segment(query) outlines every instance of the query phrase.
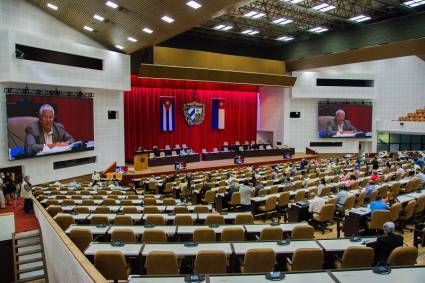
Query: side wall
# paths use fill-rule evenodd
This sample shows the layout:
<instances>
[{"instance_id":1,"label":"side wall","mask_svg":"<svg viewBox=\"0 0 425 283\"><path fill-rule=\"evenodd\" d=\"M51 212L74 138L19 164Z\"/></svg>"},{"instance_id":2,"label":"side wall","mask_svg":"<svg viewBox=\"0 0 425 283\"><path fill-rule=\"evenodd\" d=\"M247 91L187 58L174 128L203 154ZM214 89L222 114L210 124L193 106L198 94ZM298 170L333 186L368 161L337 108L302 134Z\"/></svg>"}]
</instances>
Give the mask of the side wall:
<instances>
[{"instance_id":1,"label":"side wall","mask_svg":"<svg viewBox=\"0 0 425 283\"><path fill-rule=\"evenodd\" d=\"M421 123L406 123L402 126L394 121L400 116L425 106L425 62L416 56L398 58L345 65L297 72L292 73L298 79L293 89L280 89L281 97L275 98L279 90L271 91L261 88L260 95L262 104L260 112L261 114L260 129L266 128L270 130L272 124L275 134L282 130L283 142L295 148L297 152L303 152L310 142L317 141L343 142L343 147L322 147L312 148L321 153L354 153L359 151L359 142L366 151L376 151L377 137L377 132L382 131L419 133L425 133L425 125ZM321 139L317 138L318 101L343 101L352 100L373 102L373 110L372 129L375 136L371 139ZM376 82L373 88L332 87L316 87L316 80L317 78L372 79ZM289 112L296 111L302 112L300 119L289 118ZM268 101L280 101L277 103L268 103ZM282 121L279 116L276 112L283 115Z\"/></svg>"},{"instance_id":2,"label":"side wall","mask_svg":"<svg viewBox=\"0 0 425 283\"><path fill-rule=\"evenodd\" d=\"M124 164L124 124L123 91L130 88L130 63L129 56L119 53L106 50L83 33L69 27L43 11L23 0L1 0L0 5L0 168L14 166L23 166L23 172L31 176L33 184L89 174L95 170L102 170L115 161L119 164ZM94 93L94 121L95 151L36 158L19 161L8 161L6 101L4 93L4 87L15 87L24 88L27 84L29 88L46 89L53 89L89 92ZM92 70L18 59L14 55L16 43L63 52L103 59L104 71ZM56 170L53 169L53 162L81 158L91 156L97 156L97 163ZM107 120L107 110L116 110L120 112L117 120ZM75 119L78 119L78 113L75 113Z\"/></svg>"}]
</instances>

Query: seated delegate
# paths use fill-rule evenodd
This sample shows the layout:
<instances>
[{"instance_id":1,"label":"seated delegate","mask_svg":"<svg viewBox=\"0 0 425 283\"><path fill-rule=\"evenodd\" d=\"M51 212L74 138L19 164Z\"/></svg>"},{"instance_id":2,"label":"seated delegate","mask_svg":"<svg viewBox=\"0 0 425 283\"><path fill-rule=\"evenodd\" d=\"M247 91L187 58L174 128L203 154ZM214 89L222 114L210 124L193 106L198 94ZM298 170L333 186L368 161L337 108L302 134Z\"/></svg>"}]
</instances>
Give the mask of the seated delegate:
<instances>
[{"instance_id":1,"label":"seated delegate","mask_svg":"<svg viewBox=\"0 0 425 283\"><path fill-rule=\"evenodd\" d=\"M25 150L28 155L33 155L44 150L50 149L54 147L65 147L75 142L72 136L65 130L63 125L54 121L55 116L55 112L52 106L48 104L45 104L40 107L39 112L39 118L38 122L34 122L25 129L26 134L25 139Z\"/></svg>"}]
</instances>

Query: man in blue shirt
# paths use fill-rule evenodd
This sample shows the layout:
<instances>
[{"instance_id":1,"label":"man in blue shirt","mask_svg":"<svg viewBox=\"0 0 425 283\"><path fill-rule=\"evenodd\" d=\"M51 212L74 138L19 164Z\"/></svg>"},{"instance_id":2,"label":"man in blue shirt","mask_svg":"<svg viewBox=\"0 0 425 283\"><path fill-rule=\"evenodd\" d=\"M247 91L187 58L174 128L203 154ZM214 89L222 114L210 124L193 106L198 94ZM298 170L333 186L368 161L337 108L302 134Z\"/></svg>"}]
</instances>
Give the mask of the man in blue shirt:
<instances>
[{"instance_id":1,"label":"man in blue shirt","mask_svg":"<svg viewBox=\"0 0 425 283\"><path fill-rule=\"evenodd\" d=\"M342 208L344 205L345 200L349 194L346 187L342 187L340 191L338 192L336 196L337 202L337 207Z\"/></svg>"},{"instance_id":2,"label":"man in blue shirt","mask_svg":"<svg viewBox=\"0 0 425 283\"><path fill-rule=\"evenodd\" d=\"M374 181L372 180L370 180L368 185L365 191L366 195L365 193L365 199L368 200L371 194L375 189L376 191L376 186L374 185Z\"/></svg>"},{"instance_id":3,"label":"man in blue shirt","mask_svg":"<svg viewBox=\"0 0 425 283\"><path fill-rule=\"evenodd\" d=\"M376 210L384 210L388 209L388 207L383 200L381 195L379 193L376 198L376 200L372 201L369 206L370 206L371 213L372 212Z\"/></svg>"}]
</instances>

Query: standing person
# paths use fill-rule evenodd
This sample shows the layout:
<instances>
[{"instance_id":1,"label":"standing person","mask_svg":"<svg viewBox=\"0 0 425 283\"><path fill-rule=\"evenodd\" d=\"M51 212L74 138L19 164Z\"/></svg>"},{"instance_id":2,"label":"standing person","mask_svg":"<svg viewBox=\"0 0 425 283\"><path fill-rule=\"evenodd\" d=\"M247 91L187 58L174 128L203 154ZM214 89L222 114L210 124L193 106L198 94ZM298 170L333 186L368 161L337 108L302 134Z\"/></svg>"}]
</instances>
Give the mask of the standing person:
<instances>
[{"instance_id":1,"label":"standing person","mask_svg":"<svg viewBox=\"0 0 425 283\"><path fill-rule=\"evenodd\" d=\"M12 180L11 179L10 172L6 172L6 174L4 180L3 179L5 188L4 192L6 200L6 204L7 206L13 204L11 203L12 197L12 195L14 191L13 188Z\"/></svg>"},{"instance_id":2,"label":"standing person","mask_svg":"<svg viewBox=\"0 0 425 283\"><path fill-rule=\"evenodd\" d=\"M0 208L4 208L6 207L6 203L5 199L4 192L5 187L3 181L3 173L1 173L0 178Z\"/></svg>"},{"instance_id":3,"label":"standing person","mask_svg":"<svg viewBox=\"0 0 425 283\"><path fill-rule=\"evenodd\" d=\"M29 176L28 175L24 177L24 180L22 184L22 192L21 194L24 199L24 209L25 213L29 213L33 208L32 195L32 185L31 185Z\"/></svg>"},{"instance_id":4,"label":"standing person","mask_svg":"<svg viewBox=\"0 0 425 283\"><path fill-rule=\"evenodd\" d=\"M239 190L241 197L241 210L244 211L249 211L251 207L250 208L251 202L251 193L254 189L249 186L249 183L247 179L243 184L239 189Z\"/></svg>"}]
</instances>

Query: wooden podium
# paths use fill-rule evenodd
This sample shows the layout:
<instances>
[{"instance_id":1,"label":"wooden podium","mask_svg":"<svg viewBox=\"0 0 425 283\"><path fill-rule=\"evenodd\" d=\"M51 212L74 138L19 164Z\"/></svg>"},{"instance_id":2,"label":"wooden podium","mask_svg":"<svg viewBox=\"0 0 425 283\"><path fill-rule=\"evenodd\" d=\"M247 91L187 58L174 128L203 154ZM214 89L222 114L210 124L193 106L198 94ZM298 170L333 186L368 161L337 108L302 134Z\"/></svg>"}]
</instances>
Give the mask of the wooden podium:
<instances>
[{"instance_id":1,"label":"wooden podium","mask_svg":"<svg viewBox=\"0 0 425 283\"><path fill-rule=\"evenodd\" d=\"M136 171L140 171L147 170L148 168L148 154L135 154L134 157L134 170Z\"/></svg>"}]
</instances>

